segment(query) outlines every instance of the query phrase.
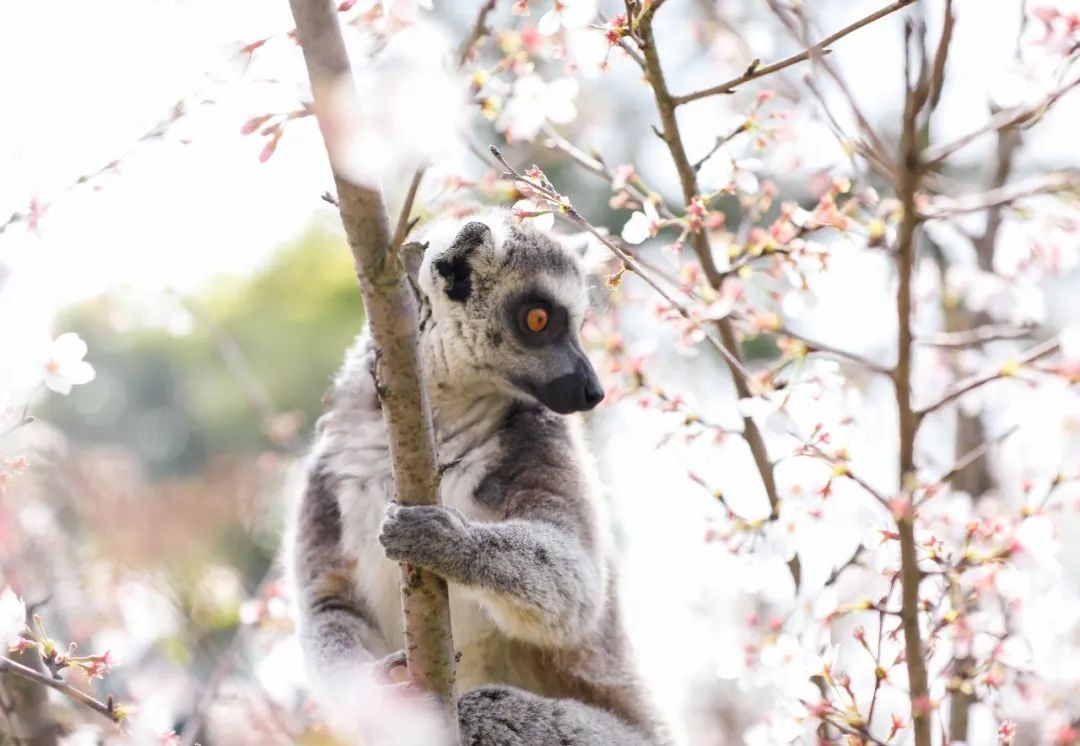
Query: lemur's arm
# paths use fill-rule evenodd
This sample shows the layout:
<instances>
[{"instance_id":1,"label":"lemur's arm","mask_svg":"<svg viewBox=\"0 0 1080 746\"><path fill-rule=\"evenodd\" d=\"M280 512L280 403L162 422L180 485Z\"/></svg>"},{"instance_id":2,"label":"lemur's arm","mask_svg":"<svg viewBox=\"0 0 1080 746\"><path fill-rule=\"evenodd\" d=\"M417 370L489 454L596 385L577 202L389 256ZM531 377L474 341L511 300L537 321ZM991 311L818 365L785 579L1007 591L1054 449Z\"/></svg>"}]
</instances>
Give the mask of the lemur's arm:
<instances>
[{"instance_id":1,"label":"lemur's arm","mask_svg":"<svg viewBox=\"0 0 1080 746\"><path fill-rule=\"evenodd\" d=\"M584 515L574 515L567 501L550 494L517 491L512 499L533 509L492 523L470 521L451 507L388 505L379 538L389 558L422 566L472 591L506 634L538 644L560 646L577 641L595 623L602 609L604 581L599 549L592 546L592 526Z\"/></svg>"}]
</instances>

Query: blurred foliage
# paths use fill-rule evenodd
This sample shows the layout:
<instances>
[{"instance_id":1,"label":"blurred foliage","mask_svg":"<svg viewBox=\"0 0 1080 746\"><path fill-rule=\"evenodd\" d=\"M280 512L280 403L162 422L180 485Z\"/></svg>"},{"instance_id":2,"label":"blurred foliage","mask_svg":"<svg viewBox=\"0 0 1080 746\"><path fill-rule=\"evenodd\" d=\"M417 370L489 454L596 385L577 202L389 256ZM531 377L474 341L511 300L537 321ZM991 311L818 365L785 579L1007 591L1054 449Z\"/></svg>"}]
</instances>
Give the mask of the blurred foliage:
<instances>
[{"instance_id":1,"label":"blurred foliage","mask_svg":"<svg viewBox=\"0 0 1080 746\"><path fill-rule=\"evenodd\" d=\"M273 445L257 403L265 397L264 412L295 413L304 432L321 412L321 397L349 342L362 328L363 310L349 251L340 237L316 225L294 242L283 247L266 267L244 279L221 279L191 297L155 299L171 310L162 316L138 304L132 309L112 294L71 310L58 327L78 331L89 344L89 358L99 373L95 385L79 388L68 399L52 398L45 413L77 442L123 446L137 453L151 475L188 474L199 470L211 456L226 453L251 453Z\"/></svg>"}]
</instances>

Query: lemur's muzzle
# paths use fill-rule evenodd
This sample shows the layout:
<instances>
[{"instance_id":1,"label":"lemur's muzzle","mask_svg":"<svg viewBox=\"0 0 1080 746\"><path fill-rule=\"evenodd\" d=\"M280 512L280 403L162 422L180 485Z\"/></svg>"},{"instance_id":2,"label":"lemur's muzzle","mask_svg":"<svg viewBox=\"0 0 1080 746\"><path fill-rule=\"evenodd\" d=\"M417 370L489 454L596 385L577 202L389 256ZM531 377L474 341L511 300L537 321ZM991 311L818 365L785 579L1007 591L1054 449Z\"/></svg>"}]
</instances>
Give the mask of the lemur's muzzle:
<instances>
[{"instance_id":1,"label":"lemur's muzzle","mask_svg":"<svg viewBox=\"0 0 1080 746\"><path fill-rule=\"evenodd\" d=\"M575 358L573 371L543 384L533 386L532 393L543 405L560 414L592 410L604 397L604 392L600 382L588 359L582 354Z\"/></svg>"}]
</instances>

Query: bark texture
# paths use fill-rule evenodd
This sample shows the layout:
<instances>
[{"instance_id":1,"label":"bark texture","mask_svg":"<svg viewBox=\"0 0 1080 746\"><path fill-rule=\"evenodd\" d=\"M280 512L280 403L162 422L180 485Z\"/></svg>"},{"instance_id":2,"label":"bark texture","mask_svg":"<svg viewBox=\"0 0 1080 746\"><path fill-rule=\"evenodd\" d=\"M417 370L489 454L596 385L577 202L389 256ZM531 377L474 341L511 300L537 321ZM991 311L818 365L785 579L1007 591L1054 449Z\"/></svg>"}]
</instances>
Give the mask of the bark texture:
<instances>
[{"instance_id":1,"label":"bark texture","mask_svg":"<svg viewBox=\"0 0 1080 746\"><path fill-rule=\"evenodd\" d=\"M393 243L387 212L380 189L354 183L333 168L340 213L356 266L371 333L379 351L377 376L391 454L397 499L404 504L435 504L438 500L438 467L432 421L419 353L416 307L398 249ZM402 602L409 671L416 681L439 695L454 714L454 655L446 581L426 571L404 566L402 572ZM289 0L297 27L297 40L303 52L312 86L316 114L333 163L331 126L326 115L331 106L330 96L341 94L340 80L347 80L351 73L334 5L330 0Z\"/></svg>"}]
</instances>

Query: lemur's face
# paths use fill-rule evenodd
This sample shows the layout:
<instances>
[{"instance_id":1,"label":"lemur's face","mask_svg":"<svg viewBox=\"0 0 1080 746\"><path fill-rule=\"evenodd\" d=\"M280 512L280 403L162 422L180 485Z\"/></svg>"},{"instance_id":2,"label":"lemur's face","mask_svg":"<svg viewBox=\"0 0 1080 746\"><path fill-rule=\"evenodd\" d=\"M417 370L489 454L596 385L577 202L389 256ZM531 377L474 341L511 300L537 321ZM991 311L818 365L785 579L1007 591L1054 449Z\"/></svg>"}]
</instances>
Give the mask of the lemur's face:
<instances>
[{"instance_id":1,"label":"lemur's face","mask_svg":"<svg viewBox=\"0 0 1080 746\"><path fill-rule=\"evenodd\" d=\"M432 238L418 280L431 304L431 317L421 319L422 332L439 336L434 348L438 373L459 383L490 382L521 397L534 399L559 414L590 410L604 398L602 386L580 343L580 333L588 300L585 273L574 255L547 236L531 228L514 224L502 215L496 220L468 222L453 237Z\"/></svg>"}]
</instances>

